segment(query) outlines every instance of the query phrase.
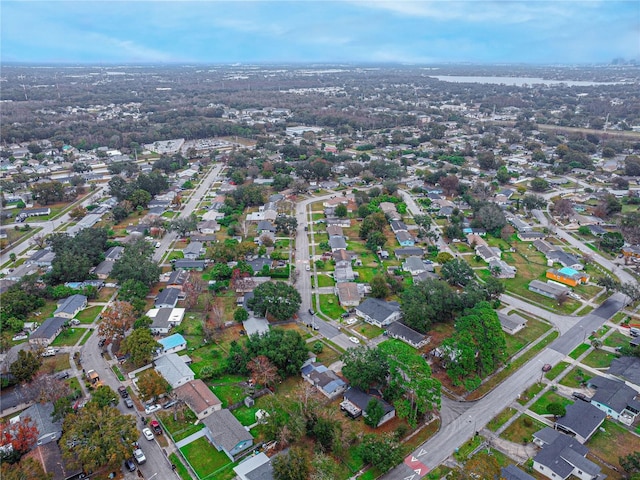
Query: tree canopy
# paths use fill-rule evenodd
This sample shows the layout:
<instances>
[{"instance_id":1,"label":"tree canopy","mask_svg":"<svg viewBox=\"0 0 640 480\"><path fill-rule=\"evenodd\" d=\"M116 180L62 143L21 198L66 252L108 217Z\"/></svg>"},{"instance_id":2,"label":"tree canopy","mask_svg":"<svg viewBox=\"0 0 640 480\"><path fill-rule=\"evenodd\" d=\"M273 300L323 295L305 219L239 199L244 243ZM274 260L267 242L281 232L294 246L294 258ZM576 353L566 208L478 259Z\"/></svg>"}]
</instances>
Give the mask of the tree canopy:
<instances>
[{"instance_id":1,"label":"tree canopy","mask_svg":"<svg viewBox=\"0 0 640 480\"><path fill-rule=\"evenodd\" d=\"M264 316L268 315L279 321L287 320L291 318L299 311L301 303L301 297L298 291L293 287L283 282L265 282L254 289L254 296L249 302L249 306L258 314Z\"/></svg>"},{"instance_id":2,"label":"tree canopy","mask_svg":"<svg viewBox=\"0 0 640 480\"><path fill-rule=\"evenodd\" d=\"M123 254L115 263L112 270L111 275L114 278L121 284L129 280L139 281L145 285L150 285L158 281L161 270L159 266L152 260L153 251L153 247L142 238L140 238L126 245Z\"/></svg>"}]
</instances>

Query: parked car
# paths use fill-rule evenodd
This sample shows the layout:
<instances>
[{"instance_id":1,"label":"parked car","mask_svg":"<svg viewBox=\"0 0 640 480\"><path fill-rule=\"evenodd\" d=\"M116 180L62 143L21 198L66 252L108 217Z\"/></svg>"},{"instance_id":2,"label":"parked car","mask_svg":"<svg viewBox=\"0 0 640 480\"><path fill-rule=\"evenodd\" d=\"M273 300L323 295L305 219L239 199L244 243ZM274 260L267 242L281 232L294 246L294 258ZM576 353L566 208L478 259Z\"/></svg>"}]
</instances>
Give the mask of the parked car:
<instances>
[{"instance_id":1,"label":"parked car","mask_svg":"<svg viewBox=\"0 0 640 480\"><path fill-rule=\"evenodd\" d=\"M147 405L145 408L145 414L149 415L150 414L155 412L161 409L161 406L157 404L152 404L154 405Z\"/></svg>"},{"instance_id":2,"label":"parked car","mask_svg":"<svg viewBox=\"0 0 640 480\"><path fill-rule=\"evenodd\" d=\"M170 401L164 404L163 407L164 409L168 409L175 405L178 402L174 400L172 401Z\"/></svg>"},{"instance_id":3,"label":"parked car","mask_svg":"<svg viewBox=\"0 0 640 480\"><path fill-rule=\"evenodd\" d=\"M310 265L306 265L305 269L307 270L305 271L309 271L311 270Z\"/></svg>"},{"instance_id":4,"label":"parked car","mask_svg":"<svg viewBox=\"0 0 640 480\"><path fill-rule=\"evenodd\" d=\"M132 472L136 470L136 466L132 458L130 458L125 461L125 467L128 471Z\"/></svg>"},{"instance_id":5,"label":"parked car","mask_svg":"<svg viewBox=\"0 0 640 480\"><path fill-rule=\"evenodd\" d=\"M138 448L133 451L135 459L138 464L142 464L146 462L146 457L143 452L140 448Z\"/></svg>"},{"instance_id":6,"label":"parked car","mask_svg":"<svg viewBox=\"0 0 640 480\"><path fill-rule=\"evenodd\" d=\"M358 338L354 336L350 336L349 339L352 343L357 344L361 343L360 342Z\"/></svg>"},{"instance_id":7,"label":"parked car","mask_svg":"<svg viewBox=\"0 0 640 480\"><path fill-rule=\"evenodd\" d=\"M155 439L153 432L148 428L144 428L142 431L143 434L146 439L150 441Z\"/></svg>"},{"instance_id":8,"label":"parked car","mask_svg":"<svg viewBox=\"0 0 640 480\"><path fill-rule=\"evenodd\" d=\"M590 402L590 398L588 397L584 394L580 392L573 392L572 395L575 398L586 402Z\"/></svg>"},{"instance_id":9,"label":"parked car","mask_svg":"<svg viewBox=\"0 0 640 480\"><path fill-rule=\"evenodd\" d=\"M126 398L129 396L126 387L122 386L121 386L118 387L118 392L122 398Z\"/></svg>"},{"instance_id":10,"label":"parked car","mask_svg":"<svg viewBox=\"0 0 640 480\"><path fill-rule=\"evenodd\" d=\"M156 420L152 420L150 423L150 427L152 428L154 433L157 435L161 435L162 433L162 429L160 426L159 422Z\"/></svg>"},{"instance_id":11,"label":"parked car","mask_svg":"<svg viewBox=\"0 0 640 480\"><path fill-rule=\"evenodd\" d=\"M547 372L551 370L552 368L553 367L549 364L544 364L542 368L543 373L544 372Z\"/></svg>"},{"instance_id":12,"label":"parked car","mask_svg":"<svg viewBox=\"0 0 640 480\"><path fill-rule=\"evenodd\" d=\"M28 334L25 332L19 332L19 333L15 335L12 339L14 341L24 340L28 338Z\"/></svg>"},{"instance_id":13,"label":"parked car","mask_svg":"<svg viewBox=\"0 0 640 480\"><path fill-rule=\"evenodd\" d=\"M69 378L69 373L66 371L62 372L60 372L60 373L56 375L56 378L61 380Z\"/></svg>"},{"instance_id":14,"label":"parked car","mask_svg":"<svg viewBox=\"0 0 640 480\"><path fill-rule=\"evenodd\" d=\"M310 308L309 311L308 309L310 315L315 315L315 314L314 310Z\"/></svg>"},{"instance_id":15,"label":"parked car","mask_svg":"<svg viewBox=\"0 0 640 480\"><path fill-rule=\"evenodd\" d=\"M134 406L134 405L133 401L129 398L124 398L124 403L127 408L133 408Z\"/></svg>"},{"instance_id":16,"label":"parked car","mask_svg":"<svg viewBox=\"0 0 640 480\"><path fill-rule=\"evenodd\" d=\"M103 347L105 345L106 341L105 339L100 339L98 343L98 347Z\"/></svg>"}]
</instances>

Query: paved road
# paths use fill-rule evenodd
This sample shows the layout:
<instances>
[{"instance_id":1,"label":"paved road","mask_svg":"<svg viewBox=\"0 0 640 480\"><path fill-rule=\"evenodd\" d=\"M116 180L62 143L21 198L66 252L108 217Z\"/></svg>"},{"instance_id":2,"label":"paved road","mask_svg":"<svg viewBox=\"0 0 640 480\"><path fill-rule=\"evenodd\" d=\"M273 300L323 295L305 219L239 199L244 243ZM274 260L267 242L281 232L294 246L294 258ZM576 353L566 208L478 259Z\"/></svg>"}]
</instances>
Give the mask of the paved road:
<instances>
[{"instance_id":1,"label":"paved road","mask_svg":"<svg viewBox=\"0 0 640 480\"><path fill-rule=\"evenodd\" d=\"M473 436L474 432L481 429L507 405L517 399L521 392L540 379L542 365L547 364L555 365L585 339L582 331L590 332L598 328L625 305L626 298L620 294L615 294L595 310L580 320L576 325L506 379L500 386L478 401L449 423L443 425L439 432L409 455L403 463L382 477L391 480L417 480L442 463L462 444ZM455 417L455 413L448 418Z\"/></svg>"}]
</instances>

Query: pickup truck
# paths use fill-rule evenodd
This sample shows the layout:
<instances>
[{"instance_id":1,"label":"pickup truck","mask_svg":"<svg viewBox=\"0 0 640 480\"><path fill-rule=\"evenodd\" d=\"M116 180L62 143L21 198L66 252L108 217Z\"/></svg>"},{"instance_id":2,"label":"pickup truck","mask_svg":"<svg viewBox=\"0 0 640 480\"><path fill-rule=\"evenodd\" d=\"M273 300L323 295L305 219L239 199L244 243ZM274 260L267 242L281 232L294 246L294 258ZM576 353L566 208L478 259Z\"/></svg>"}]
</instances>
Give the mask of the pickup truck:
<instances>
[{"instance_id":1,"label":"pickup truck","mask_svg":"<svg viewBox=\"0 0 640 480\"><path fill-rule=\"evenodd\" d=\"M49 348L45 349L41 355L44 357L54 356L60 350L52 347L47 347Z\"/></svg>"}]
</instances>

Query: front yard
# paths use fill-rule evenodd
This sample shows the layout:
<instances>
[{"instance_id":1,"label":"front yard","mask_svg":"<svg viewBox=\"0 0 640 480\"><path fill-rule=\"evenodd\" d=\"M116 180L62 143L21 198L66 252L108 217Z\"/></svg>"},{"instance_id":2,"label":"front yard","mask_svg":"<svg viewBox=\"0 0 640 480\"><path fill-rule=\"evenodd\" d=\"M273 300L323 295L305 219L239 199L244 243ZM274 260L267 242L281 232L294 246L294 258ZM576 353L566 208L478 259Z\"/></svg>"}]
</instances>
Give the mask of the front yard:
<instances>
[{"instance_id":1,"label":"front yard","mask_svg":"<svg viewBox=\"0 0 640 480\"><path fill-rule=\"evenodd\" d=\"M320 309L324 314L333 319L339 319L342 314L345 313L345 309L340 306L338 301L338 297L333 294L323 294L319 295L320 303Z\"/></svg>"}]
</instances>

